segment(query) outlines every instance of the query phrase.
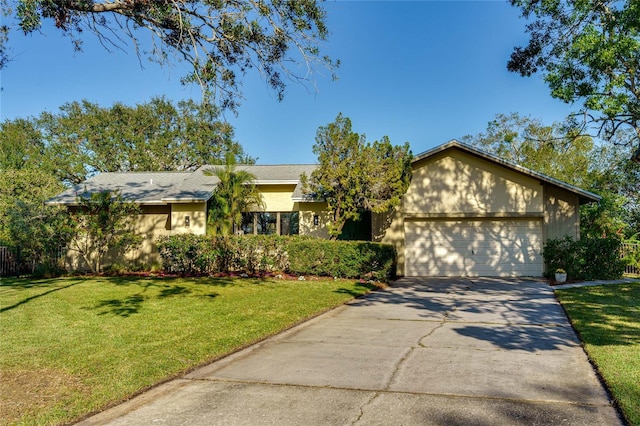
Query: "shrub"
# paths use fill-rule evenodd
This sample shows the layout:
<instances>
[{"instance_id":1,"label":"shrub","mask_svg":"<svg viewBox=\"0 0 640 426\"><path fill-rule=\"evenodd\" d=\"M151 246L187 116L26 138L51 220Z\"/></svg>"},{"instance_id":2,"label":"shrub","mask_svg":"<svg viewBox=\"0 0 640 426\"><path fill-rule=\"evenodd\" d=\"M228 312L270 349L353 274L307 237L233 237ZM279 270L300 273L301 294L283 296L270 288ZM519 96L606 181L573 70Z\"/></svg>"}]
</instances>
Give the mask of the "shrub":
<instances>
[{"instance_id":1,"label":"shrub","mask_svg":"<svg viewBox=\"0 0 640 426\"><path fill-rule=\"evenodd\" d=\"M620 258L621 241L616 237L600 238L585 238L577 241L566 235L564 238L548 240L543 249L543 255L548 271L554 271L558 269L564 269L569 277L574 280L615 279L619 278L623 275L625 262Z\"/></svg>"},{"instance_id":2,"label":"shrub","mask_svg":"<svg viewBox=\"0 0 640 426\"><path fill-rule=\"evenodd\" d=\"M288 252L290 264L289 268L292 273L342 277L347 278L371 278L386 281L392 277L395 271L396 252L392 246L378 243L354 241L334 241L313 239L291 241L288 248Z\"/></svg>"},{"instance_id":3,"label":"shrub","mask_svg":"<svg viewBox=\"0 0 640 426\"><path fill-rule=\"evenodd\" d=\"M283 271L287 269L286 241L287 237L259 235L236 236L199 236L191 234L180 234L169 236L163 236L158 239L158 250L163 262L164 269L169 272L185 275L214 273L219 272L245 272L253 274L260 272Z\"/></svg>"},{"instance_id":4,"label":"shrub","mask_svg":"<svg viewBox=\"0 0 640 426\"><path fill-rule=\"evenodd\" d=\"M162 260L165 271L184 275L208 273L212 271L216 260L216 253L208 248L211 248L202 237L192 234L180 234L176 235L159 237L157 246Z\"/></svg>"},{"instance_id":5,"label":"shrub","mask_svg":"<svg viewBox=\"0 0 640 426\"><path fill-rule=\"evenodd\" d=\"M222 272L245 272L251 274L279 271L285 271L295 274L329 276L351 278L370 278L385 281L392 277L395 270L396 253L392 246L377 243L348 241L330 241L301 236L288 236L266 235L198 236L190 234L159 237L157 244L164 268L168 272L186 275Z\"/></svg>"}]
</instances>

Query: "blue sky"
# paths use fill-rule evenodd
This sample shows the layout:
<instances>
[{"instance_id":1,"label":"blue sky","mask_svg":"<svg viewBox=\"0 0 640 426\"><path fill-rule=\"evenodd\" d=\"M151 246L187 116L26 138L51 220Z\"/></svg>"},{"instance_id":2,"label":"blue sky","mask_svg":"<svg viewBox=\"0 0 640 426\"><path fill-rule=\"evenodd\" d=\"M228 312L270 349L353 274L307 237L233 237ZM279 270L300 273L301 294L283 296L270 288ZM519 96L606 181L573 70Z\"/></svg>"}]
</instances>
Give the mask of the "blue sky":
<instances>
[{"instance_id":1,"label":"blue sky","mask_svg":"<svg viewBox=\"0 0 640 426\"><path fill-rule=\"evenodd\" d=\"M519 11L504 1L330 1L325 4L331 35L322 47L332 58L341 60L337 81L332 81L325 69L316 78L317 90L294 83L289 84L284 102L280 102L255 73L246 76L243 88L245 98L236 116L229 112L224 115L235 126L236 138L260 164L316 162L312 149L317 128L330 122L341 112L352 120L354 131L365 133L371 142L387 135L395 145L409 141L414 155L452 139L484 131L496 114L515 112L537 118L548 124L562 120L572 108L552 98L540 75L524 78L506 71L506 63L514 46L526 44L525 23L519 16ZM55 112L65 102L84 99L107 106L119 101L128 104L144 103L154 96L163 95L174 100L201 97L198 86L181 86L180 77L185 73L183 64L165 68L139 60L133 52L106 51L91 34L87 34L84 52L74 53L69 39L46 27L42 34L27 35L13 34L10 43L14 60L2 71L0 116L3 120L36 115L45 110Z\"/></svg>"}]
</instances>

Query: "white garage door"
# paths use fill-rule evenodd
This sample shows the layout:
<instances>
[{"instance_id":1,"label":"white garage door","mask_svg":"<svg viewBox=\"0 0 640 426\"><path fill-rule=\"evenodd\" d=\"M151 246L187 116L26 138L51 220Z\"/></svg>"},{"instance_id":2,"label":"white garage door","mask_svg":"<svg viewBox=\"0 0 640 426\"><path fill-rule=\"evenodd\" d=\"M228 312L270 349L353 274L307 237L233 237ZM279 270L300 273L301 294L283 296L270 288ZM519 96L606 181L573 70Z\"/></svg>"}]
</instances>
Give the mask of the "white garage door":
<instances>
[{"instance_id":1,"label":"white garage door","mask_svg":"<svg viewBox=\"0 0 640 426\"><path fill-rule=\"evenodd\" d=\"M543 271L541 219L519 219L507 220L445 220L411 221L405 222L405 276L541 276Z\"/></svg>"}]
</instances>

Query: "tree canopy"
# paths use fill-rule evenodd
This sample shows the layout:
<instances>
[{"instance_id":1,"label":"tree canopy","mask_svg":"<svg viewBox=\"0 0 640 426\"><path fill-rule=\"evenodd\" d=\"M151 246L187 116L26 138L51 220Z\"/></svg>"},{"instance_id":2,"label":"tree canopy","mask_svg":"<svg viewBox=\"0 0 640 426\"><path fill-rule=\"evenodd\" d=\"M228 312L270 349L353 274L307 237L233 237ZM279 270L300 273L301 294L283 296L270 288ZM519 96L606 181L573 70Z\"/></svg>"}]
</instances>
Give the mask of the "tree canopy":
<instances>
[{"instance_id":1,"label":"tree canopy","mask_svg":"<svg viewBox=\"0 0 640 426\"><path fill-rule=\"evenodd\" d=\"M10 169L8 170L0 170L0 244L17 243L16 237L18 230L11 228L16 221L12 220L13 212L18 208L21 213L21 217L27 221L42 220L35 218L41 214L36 212L32 215L24 214L28 210L39 211L47 199L64 189L63 185L52 176L37 169ZM19 239L26 240L34 237L28 231Z\"/></svg>"},{"instance_id":2,"label":"tree canopy","mask_svg":"<svg viewBox=\"0 0 640 426\"><path fill-rule=\"evenodd\" d=\"M507 66L509 70L527 77L541 70L553 96L568 103L583 101L582 115L586 122L598 125L598 135L610 140L622 127L630 127L633 131L623 143L637 146L633 159L640 162L640 5L637 0L561 0L557 1L539 0L510 0L513 5L521 8L523 17L533 20L526 27L531 39L525 47L515 47Z\"/></svg>"},{"instance_id":3,"label":"tree canopy","mask_svg":"<svg viewBox=\"0 0 640 426\"><path fill-rule=\"evenodd\" d=\"M0 153L4 155L0 162L0 170L15 168L36 168L53 174L62 182L77 184L93 174L101 172L194 170L204 164L222 164L229 153L244 162L252 162L238 143L233 140L233 128L226 122L219 120L218 109L208 104L201 104L190 100L180 101L176 104L162 97L156 97L147 103L130 106L118 103L106 108L87 101L66 103L57 113L45 112L34 118L0 122Z\"/></svg>"},{"instance_id":4,"label":"tree canopy","mask_svg":"<svg viewBox=\"0 0 640 426\"><path fill-rule=\"evenodd\" d=\"M397 206L408 188L411 177L411 163L412 157L408 142L401 146L393 146L386 135L381 141L376 141L372 144L367 143L365 135L353 132L350 119L339 114L333 123L320 127L317 131L313 152L318 156L319 167L309 176L303 174L301 178L306 192L327 202L331 217L329 228L330 235L334 240L340 235L347 220L359 220L361 213L365 211L384 213Z\"/></svg>"},{"instance_id":5,"label":"tree canopy","mask_svg":"<svg viewBox=\"0 0 640 426\"><path fill-rule=\"evenodd\" d=\"M586 136L576 136L571 126L565 123L555 123L551 125L545 125L538 119L516 113L507 114L497 114L493 120L488 123L486 132L462 137L463 141L507 160L563 181L579 186L589 186L588 177L590 170L593 166L590 154L594 148L593 138Z\"/></svg>"},{"instance_id":6,"label":"tree canopy","mask_svg":"<svg viewBox=\"0 0 640 426\"><path fill-rule=\"evenodd\" d=\"M86 33L94 33L106 49L129 49L158 63L186 62L191 70L181 79L183 83L198 83L202 88L205 99L216 99L216 104L224 108L236 108L241 76L253 68L259 71L268 85L282 98L285 90L285 79L304 81L309 79L318 65L333 70L338 64L321 54L319 45L328 35L325 12L317 0L177 0L132 1L124 0L104 1L82 0L2 0L3 12L25 35L42 30L44 20L52 22L58 30L70 38L75 49L81 51ZM0 69L11 61L8 36L10 27L5 24L0 29Z\"/></svg>"}]
</instances>

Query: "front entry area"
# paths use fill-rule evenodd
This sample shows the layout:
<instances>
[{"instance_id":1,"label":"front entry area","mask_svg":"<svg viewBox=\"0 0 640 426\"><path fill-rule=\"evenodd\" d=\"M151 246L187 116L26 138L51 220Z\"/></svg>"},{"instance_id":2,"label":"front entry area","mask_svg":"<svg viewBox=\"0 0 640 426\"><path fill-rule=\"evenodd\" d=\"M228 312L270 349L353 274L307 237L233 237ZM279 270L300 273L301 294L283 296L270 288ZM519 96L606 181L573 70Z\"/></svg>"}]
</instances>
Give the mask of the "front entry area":
<instances>
[{"instance_id":1,"label":"front entry area","mask_svg":"<svg viewBox=\"0 0 640 426\"><path fill-rule=\"evenodd\" d=\"M536 218L514 219L475 219L413 220L405 222L405 248L406 276L541 276L543 272L542 245L542 219Z\"/></svg>"}]
</instances>

